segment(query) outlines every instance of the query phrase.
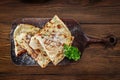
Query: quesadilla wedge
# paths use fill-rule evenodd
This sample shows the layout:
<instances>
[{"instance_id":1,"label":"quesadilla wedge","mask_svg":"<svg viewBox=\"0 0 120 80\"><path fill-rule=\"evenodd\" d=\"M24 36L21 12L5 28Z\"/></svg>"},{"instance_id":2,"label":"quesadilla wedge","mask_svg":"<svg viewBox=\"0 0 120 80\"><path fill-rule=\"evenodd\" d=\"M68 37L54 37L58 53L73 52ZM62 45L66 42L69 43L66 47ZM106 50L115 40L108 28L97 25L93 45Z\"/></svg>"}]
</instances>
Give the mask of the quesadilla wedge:
<instances>
[{"instance_id":1,"label":"quesadilla wedge","mask_svg":"<svg viewBox=\"0 0 120 80\"><path fill-rule=\"evenodd\" d=\"M56 16L54 16L53 19L46 24L42 30L41 28L40 34L38 34L36 35L36 39L38 39L41 45L46 52L48 56L55 66L56 65L60 62L60 61L64 59L65 55L64 57L63 48L64 44L71 45L72 42L74 38L71 34L71 33L64 23Z\"/></svg>"},{"instance_id":2,"label":"quesadilla wedge","mask_svg":"<svg viewBox=\"0 0 120 80\"><path fill-rule=\"evenodd\" d=\"M45 68L48 64L50 61L48 57L47 56L44 51L41 51L41 49L40 45L37 40L33 37L36 33L39 33L40 29L35 27L35 26L30 25L26 24L20 24L20 26L19 24L15 30L14 35L15 48L16 52L15 50L16 56L20 55L24 50L27 51L30 56L36 61L37 61L38 64L43 68ZM20 52L21 50L21 53Z\"/></svg>"},{"instance_id":3,"label":"quesadilla wedge","mask_svg":"<svg viewBox=\"0 0 120 80\"><path fill-rule=\"evenodd\" d=\"M50 60L46 53L43 49L41 45L37 39L36 40L36 36L34 36L33 38L32 36L30 43L29 44L31 48L35 51L35 53L39 54L38 55L35 59L39 65L43 68L45 68L48 64L50 61Z\"/></svg>"},{"instance_id":4,"label":"quesadilla wedge","mask_svg":"<svg viewBox=\"0 0 120 80\"><path fill-rule=\"evenodd\" d=\"M27 51L21 47L17 42L17 41L14 40L15 48L15 52L16 56L18 56Z\"/></svg>"},{"instance_id":5,"label":"quesadilla wedge","mask_svg":"<svg viewBox=\"0 0 120 80\"><path fill-rule=\"evenodd\" d=\"M38 33L40 30L39 28L36 28L36 27L28 24L20 24L16 28L14 32L13 37L14 37L14 44L15 44L15 53L17 57L18 55L20 55L21 53L25 52L26 50L19 45L22 43L23 40L22 40L24 37L26 37L27 44L30 41L30 38L35 34ZM26 34L26 36L24 34ZM24 36L23 35L24 35Z\"/></svg>"}]
</instances>

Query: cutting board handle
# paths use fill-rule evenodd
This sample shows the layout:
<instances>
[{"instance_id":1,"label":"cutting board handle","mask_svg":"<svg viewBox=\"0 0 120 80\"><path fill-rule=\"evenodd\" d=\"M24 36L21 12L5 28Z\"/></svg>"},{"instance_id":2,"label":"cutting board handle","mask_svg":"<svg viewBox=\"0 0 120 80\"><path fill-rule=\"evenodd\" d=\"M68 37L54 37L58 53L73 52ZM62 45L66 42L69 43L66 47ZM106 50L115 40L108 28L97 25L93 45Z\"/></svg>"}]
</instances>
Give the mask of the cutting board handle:
<instances>
[{"instance_id":1,"label":"cutting board handle","mask_svg":"<svg viewBox=\"0 0 120 80\"><path fill-rule=\"evenodd\" d=\"M113 35L109 35L105 37L100 39L101 38L95 38L90 36L86 36L88 37L87 45L94 44L99 44L97 43L101 44L104 44L106 48L107 47L112 47L116 45L117 43L117 37Z\"/></svg>"}]
</instances>

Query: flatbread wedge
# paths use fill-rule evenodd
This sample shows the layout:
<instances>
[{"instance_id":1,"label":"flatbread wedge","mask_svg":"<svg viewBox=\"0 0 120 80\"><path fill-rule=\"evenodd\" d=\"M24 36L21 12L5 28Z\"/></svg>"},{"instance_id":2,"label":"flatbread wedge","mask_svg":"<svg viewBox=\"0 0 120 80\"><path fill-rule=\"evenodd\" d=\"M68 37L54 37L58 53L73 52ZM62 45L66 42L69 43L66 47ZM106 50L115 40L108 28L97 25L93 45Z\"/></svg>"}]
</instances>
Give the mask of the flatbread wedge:
<instances>
[{"instance_id":1,"label":"flatbread wedge","mask_svg":"<svg viewBox=\"0 0 120 80\"><path fill-rule=\"evenodd\" d=\"M36 61L37 61L38 64L43 68L45 68L48 64L50 61L48 57L46 56L44 51L41 51L40 44L36 42L38 42L33 36L38 33L40 32L40 28L38 28L34 26L26 24L22 24L18 25L14 32L14 36L15 48L16 52L15 52L17 57L18 55L22 54L17 51L23 50L27 51L30 56Z\"/></svg>"},{"instance_id":2,"label":"flatbread wedge","mask_svg":"<svg viewBox=\"0 0 120 80\"><path fill-rule=\"evenodd\" d=\"M18 55L20 55L25 52L26 50L19 45L22 43L24 37L25 38L27 43L29 43L30 39L34 34L38 33L40 30L40 29L35 27L35 26L32 25L29 25L29 24L20 24L16 28L13 35L14 38L14 44L15 44L15 53L17 57ZM25 36L26 33L26 36ZM25 38L26 37L26 38Z\"/></svg>"},{"instance_id":3,"label":"flatbread wedge","mask_svg":"<svg viewBox=\"0 0 120 80\"><path fill-rule=\"evenodd\" d=\"M30 43L29 44L31 48L35 51L35 53L39 54L38 55L35 59L39 65L43 68L45 68L48 64L50 61L50 60L46 53L39 42L36 38L36 36L34 36L33 38L32 36Z\"/></svg>"},{"instance_id":4,"label":"flatbread wedge","mask_svg":"<svg viewBox=\"0 0 120 80\"><path fill-rule=\"evenodd\" d=\"M26 52L26 50L20 46L17 42L17 41L14 40L15 48L15 55L17 56L21 55L21 54Z\"/></svg>"},{"instance_id":5,"label":"flatbread wedge","mask_svg":"<svg viewBox=\"0 0 120 80\"><path fill-rule=\"evenodd\" d=\"M67 27L62 21L63 20L61 20L56 16L54 16L52 20L51 20L47 23L46 24L42 30L41 28L40 34L38 34L36 35L36 39L38 39L41 45L46 52L48 56L53 63L55 65L56 65L61 61L63 60L65 56L63 52L63 48L64 44L71 45L74 38L71 34L71 33Z\"/></svg>"}]
</instances>

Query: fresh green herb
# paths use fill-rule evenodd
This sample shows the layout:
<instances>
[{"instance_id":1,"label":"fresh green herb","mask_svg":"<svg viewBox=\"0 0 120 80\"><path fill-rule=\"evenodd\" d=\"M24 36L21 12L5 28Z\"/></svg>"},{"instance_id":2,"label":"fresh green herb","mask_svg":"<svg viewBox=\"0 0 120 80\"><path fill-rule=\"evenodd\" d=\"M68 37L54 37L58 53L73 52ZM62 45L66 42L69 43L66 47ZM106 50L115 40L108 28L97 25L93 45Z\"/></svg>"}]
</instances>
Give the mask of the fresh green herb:
<instances>
[{"instance_id":1,"label":"fresh green herb","mask_svg":"<svg viewBox=\"0 0 120 80\"><path fill-rule=\"evenodd\" d=\"M70 46L65 44L64 47L64 53L65 55L68 59L76 61L80 59L81 52L78 50L79 49L73 46Z\"/></svg>"}]
</instances>

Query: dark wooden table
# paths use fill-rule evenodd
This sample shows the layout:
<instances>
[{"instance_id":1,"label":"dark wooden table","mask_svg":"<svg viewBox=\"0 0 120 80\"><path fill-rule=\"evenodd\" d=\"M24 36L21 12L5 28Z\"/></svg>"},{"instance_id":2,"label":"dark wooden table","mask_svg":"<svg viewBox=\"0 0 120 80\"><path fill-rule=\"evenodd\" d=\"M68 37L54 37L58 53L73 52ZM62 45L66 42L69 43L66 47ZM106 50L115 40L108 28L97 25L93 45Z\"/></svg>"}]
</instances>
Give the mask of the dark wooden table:
<instances>
[{"instance_id":1,"label":"dark wooden table","mask_svg":"<svg viewBox=\"0 0 120 80\"><path fill-rule=\"evenodd\" d=\"M94 44L85 49L85 50L80 61L79 62L67 65L55 66L50 66L44 69L42 69L38 66L18 66L14 64L11 60L10 51L10 39L9 35L11 30L11 25L12 21L19 18L32 17L36 18L39 17L53 17L56 13L59 17L64 18L70 18L74 19L78 22L79 22L82 28L85 33L94 37L101 38L106 36L110 34L114 34L118 39L120 39L120 0L51 0L44 3L39 3L39 2L32 4L34 3L24 3L19 0L0 0L0 80L10 80L8 79L15 80L26 80L26 79L30 80L34 80L39 79L39 80L43 79L52 79L50 80L57 79L66 80L70 79L75 80L75 79L88 80L120 80L120 40L118 40L118 41L117 45L113 48L111 48L105 49L104 46L100 45L96 45Z\"/></svg>"}]
</instances>

